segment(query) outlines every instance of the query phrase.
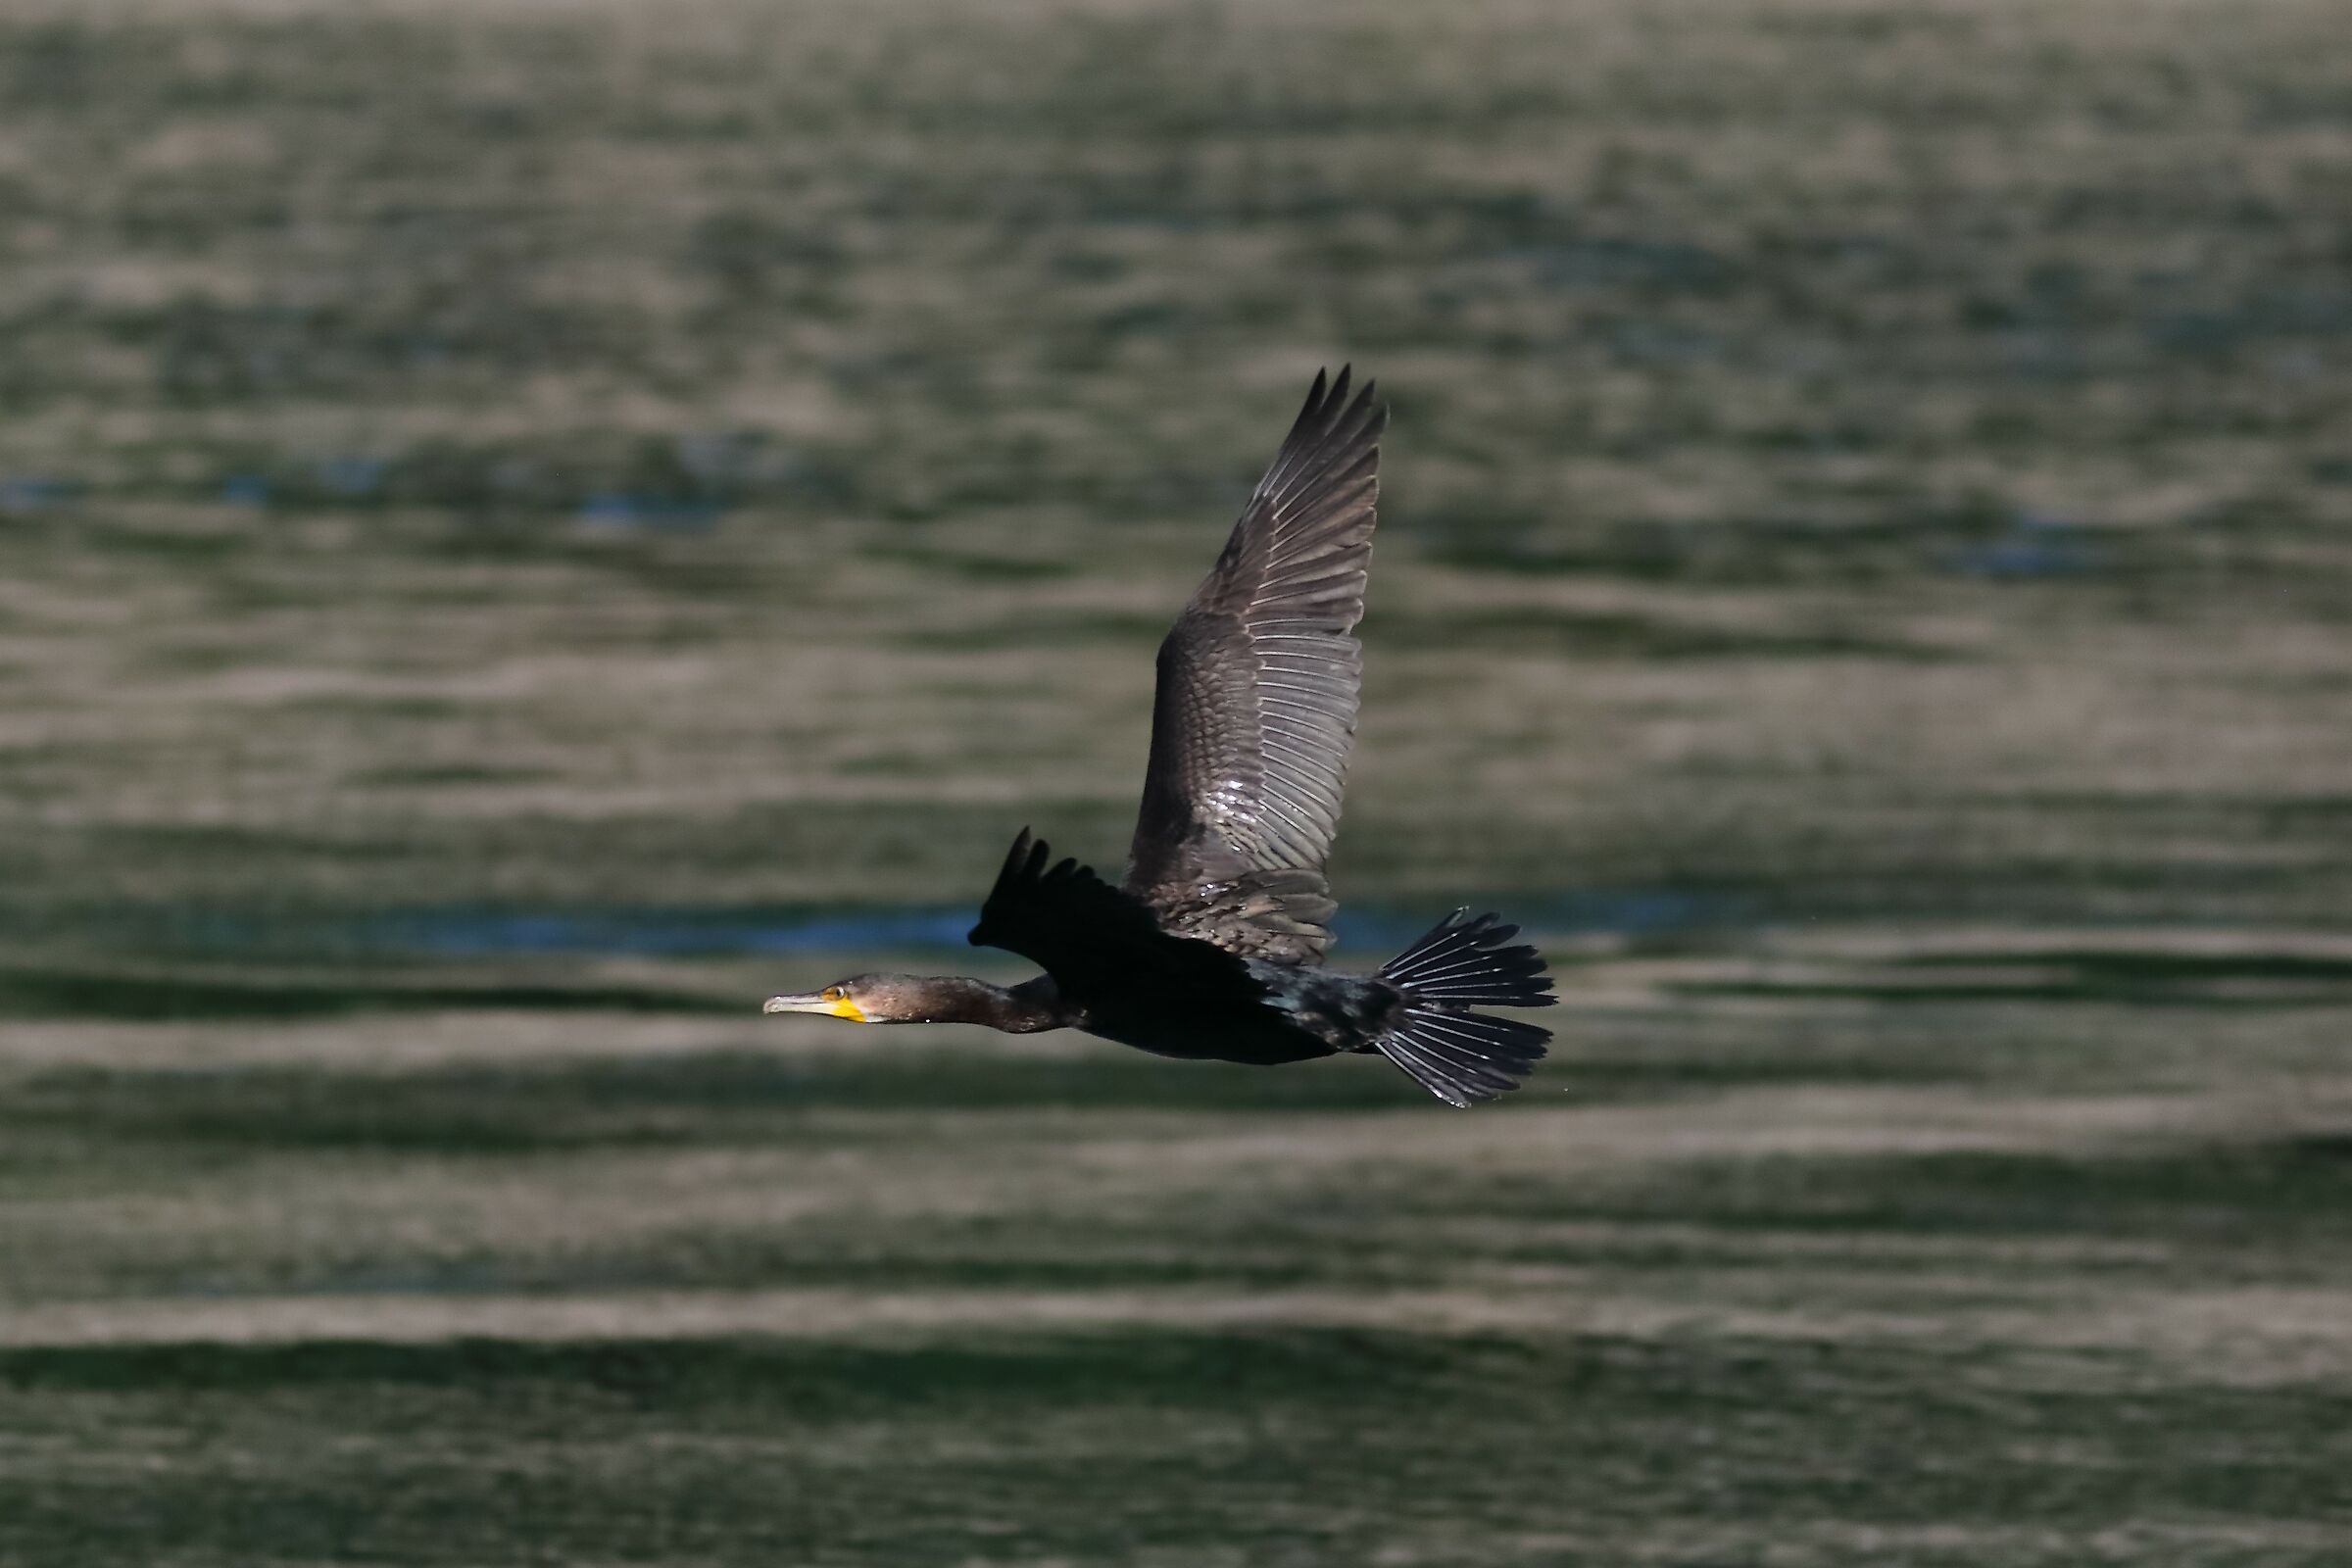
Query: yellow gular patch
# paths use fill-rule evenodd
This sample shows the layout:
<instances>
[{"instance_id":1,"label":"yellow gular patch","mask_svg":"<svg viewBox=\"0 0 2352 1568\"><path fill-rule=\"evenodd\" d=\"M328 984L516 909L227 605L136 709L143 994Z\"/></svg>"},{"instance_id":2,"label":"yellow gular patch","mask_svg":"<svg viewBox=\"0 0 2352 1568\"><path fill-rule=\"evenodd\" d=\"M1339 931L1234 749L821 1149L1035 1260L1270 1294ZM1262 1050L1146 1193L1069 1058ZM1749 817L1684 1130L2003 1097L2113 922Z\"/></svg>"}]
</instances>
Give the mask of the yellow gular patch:
<instances>
[{"instance_id":1,"label":"yellow gular patch","mask_svg":"<svg viewBox=\"0 0 2352 1568\"><path fill-rule=\"evenodd\" d=\"M868 1021L861 1009L845 995L830 1004L830 1011L832 1015L852 1021L863 1023Z\"/></svg>"}]
</instances>

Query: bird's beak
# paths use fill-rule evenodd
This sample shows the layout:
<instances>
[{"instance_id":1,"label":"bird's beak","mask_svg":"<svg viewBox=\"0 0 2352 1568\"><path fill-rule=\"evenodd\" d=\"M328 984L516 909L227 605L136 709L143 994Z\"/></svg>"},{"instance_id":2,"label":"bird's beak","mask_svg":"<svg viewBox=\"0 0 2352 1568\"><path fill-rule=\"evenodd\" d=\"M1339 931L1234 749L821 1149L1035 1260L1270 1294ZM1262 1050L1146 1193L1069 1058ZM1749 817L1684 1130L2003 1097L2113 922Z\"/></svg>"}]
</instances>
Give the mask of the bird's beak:
<instances>
[{"instance_id":1,"label":"bird's beak","mask_svg":"<svg viewBox=\"0 0 2352 1568\"><path fill-rule=\"evenodd\" d=\"M762 1008L763 1014L804 1013L828 1015L861 1023L870 1021L858 1006L845 996L836 1001L827 1001L818 993L774 996L766 1000Z\"/></svg>"}]
</instances>

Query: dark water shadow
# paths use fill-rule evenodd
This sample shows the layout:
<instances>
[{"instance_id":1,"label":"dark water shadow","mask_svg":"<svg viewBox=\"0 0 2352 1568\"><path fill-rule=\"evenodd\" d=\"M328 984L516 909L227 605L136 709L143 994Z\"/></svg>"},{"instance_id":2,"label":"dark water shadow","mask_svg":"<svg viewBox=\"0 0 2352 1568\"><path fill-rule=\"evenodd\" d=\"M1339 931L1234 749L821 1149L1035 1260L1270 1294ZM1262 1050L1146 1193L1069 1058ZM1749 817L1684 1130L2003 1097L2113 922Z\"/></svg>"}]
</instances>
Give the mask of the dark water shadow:
<instances>
[{"instance_id":1,"label":"dark water shadow","mask_svg":"<svg viewBox=\"0 0 2352 1568\"><path fill-rule=\"evenodd\" d=\"M2352 956L2287 952L2190 953L2116 948L2050 949L2008 952L1932 953L1913 955L1833 979L1741 978L1690 980L1676 986L1684 994L1915 1004L2033 1003L2037 1004L2153 1004L2211 1007L2296 1006L2337 1004L2352 990Z\"/></svg>"},{"instance_id":2,"label":"dark water shadow","mask_svg":"<svg viewBox=\"0 0 2352 1568\"><path fill-rule=\"evenodd\" d=\"M641 985L552 984L523 981L466 983L370 983L336 974L305 979L277 976L243 978L50 968L0 971L0 1018L103 1018L130 1022L180 1023L228 1018L294 1021L385 1011L437 1011L459 1009L603 1011L733 1015L741 1004L678 990Z\"/></svg>"}]
</instances>

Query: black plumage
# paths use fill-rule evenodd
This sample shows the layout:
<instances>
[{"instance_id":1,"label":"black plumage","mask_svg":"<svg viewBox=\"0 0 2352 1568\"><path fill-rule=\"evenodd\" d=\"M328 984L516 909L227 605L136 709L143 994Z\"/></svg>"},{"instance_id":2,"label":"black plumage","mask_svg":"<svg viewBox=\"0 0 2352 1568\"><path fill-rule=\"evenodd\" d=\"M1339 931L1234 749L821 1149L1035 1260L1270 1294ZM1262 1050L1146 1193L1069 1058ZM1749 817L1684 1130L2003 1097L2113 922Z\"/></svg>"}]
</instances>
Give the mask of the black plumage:
<instances>
[{"instance_id":1,"label":"black plumage","mask_svg":"<svg viewBox=\"0 0 2352 1568\"><path fill-rule=\"evenodd\" d=\"M1009 990L971 980L894 975L857 976L817 993L770 999L768 1010L825 1012L865 1021L972 1021L1015 1032L1070 1026L1164 1055L1272 1064L1350 1052L1383 1054L1446 1102L1464 1105L1513 1089L1544 1055L1549 1031L1474 1008L1545 1006L1555 1001L1540 956L1494 916L1455 912L1371 976L1324 970L1334 905L1323 868L1337 826L1358 704L1361 651L1353 630L1362 614L1386 410L1369 382L1351 399L1346 368L1333 380L1321 376L1209 572L1159 649L1150 760L1127 872L1118 888L1021 831L969 937L1032 959L1046 973Z\"/></svg>"}]
</instances>

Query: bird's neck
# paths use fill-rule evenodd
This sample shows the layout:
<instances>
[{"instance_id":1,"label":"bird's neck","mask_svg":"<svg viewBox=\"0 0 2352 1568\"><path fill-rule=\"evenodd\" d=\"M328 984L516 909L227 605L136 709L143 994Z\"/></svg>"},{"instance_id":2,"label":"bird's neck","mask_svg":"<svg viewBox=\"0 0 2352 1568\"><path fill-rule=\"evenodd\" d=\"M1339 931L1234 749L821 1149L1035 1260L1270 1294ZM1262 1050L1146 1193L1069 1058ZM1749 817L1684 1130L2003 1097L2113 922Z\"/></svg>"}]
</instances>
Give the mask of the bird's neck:
<instances>
[{"instance_id":1,"label":"bird's neck","mask_svg":"<svg viewBox=\"0 0 2352 1568\"><path fill-rule=\"evenodd\" d=\"M923 1021L970 1023L1008 1033L1031 1033L1074 1024L1077 1014L1062 1000L1049 978L1043 976L1008 989L968 977L925 977L921 991Z\"/></svg>"}]
</instances>

